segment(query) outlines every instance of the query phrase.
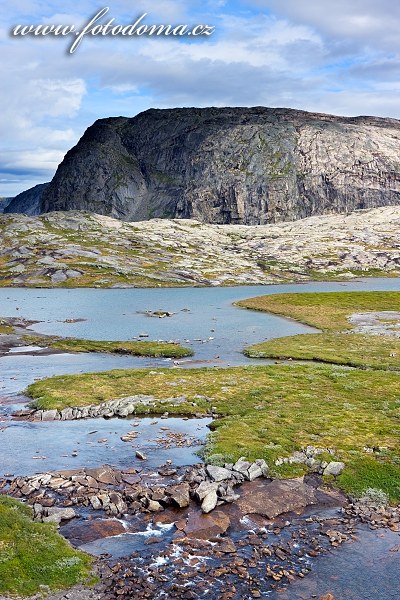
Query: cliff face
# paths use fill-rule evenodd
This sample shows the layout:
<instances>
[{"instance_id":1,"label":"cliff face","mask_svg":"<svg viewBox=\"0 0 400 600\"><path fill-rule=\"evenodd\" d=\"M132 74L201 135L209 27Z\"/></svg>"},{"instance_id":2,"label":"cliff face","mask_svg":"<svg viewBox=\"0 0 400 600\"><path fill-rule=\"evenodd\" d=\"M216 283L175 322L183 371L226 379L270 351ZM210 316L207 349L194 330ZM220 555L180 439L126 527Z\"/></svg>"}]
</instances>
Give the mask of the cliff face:
<instances>
[{"instance_id":1,"label":"cliff face","mask_svg":"<svg viewBox=\"0 0 400 600\"><path fill-rule=\"evenodd\" d=\"M133 118L110 118L97 121L89 128L76 146L68 152L49 186L44 190L41 202L41 212L76 209L90 211L124 220L144 220L155 217L168 218L193 218L210 223L260 224L297 219L316 214L347 212L355 209L400 204L400 120L369 117L345 118L292 110L257 107L253 108L225 108L149 110Z\"/></svg>"},{"instance_id":2,"label":"cliff face","mask_svg":"<svg viewBox=\"0 0 400 600\"><path fill-rule=\"evenodd\" d=\"M5 214L10 213L22 213L32 217L40 214L40 206L43 193L49 183L45 183L43 184L39 184L23 192L12 198L3 211Z\"/></svg>"}]
</instances>

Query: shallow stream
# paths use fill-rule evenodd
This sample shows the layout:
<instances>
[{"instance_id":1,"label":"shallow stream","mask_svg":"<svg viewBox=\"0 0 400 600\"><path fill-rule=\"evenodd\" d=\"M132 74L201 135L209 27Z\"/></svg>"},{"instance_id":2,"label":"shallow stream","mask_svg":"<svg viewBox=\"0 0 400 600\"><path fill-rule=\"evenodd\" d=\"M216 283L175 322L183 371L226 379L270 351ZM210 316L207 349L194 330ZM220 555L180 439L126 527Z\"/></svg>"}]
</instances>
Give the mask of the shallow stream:
<instances>
[{"instance_id":1,"label":"shallow stream","mask_svg":"<svg viewBox=\"0 0 400 600\"><path fill-rule=\"evenodd\" d=\"M74 354L36 355L28 348L24 354L13 352L0 358L0 437L1 451L0 476L6 473L25 474L84 466L91 467L108 463L121 468L137 466L136 447L147 454L146 469L154 469L169 458L177 466L199 462L196 452L206 436L209 419L196 420L172 419L97 419L67 422L31 423L20 421L10 421L9 416L18 403L26 403L23 390L36 379L59 374L103 371L117 368L225 366L267 362L248 359L240 352L244 346L277 337L316 331L288 319L236 308L232 302L255 295L310 291L400 290L400 281L395 279L370 279L345 283L321 283L223 288L147 289L51 289L0 289L0 316L17 317L41 321L30 328L41 333L100 340L120 340L141 339L175 341L193 348L194 356L183 360L140 358L107 354ZM398 552L390 550L400 541L399 535L391 532L376 533L361 528L358 541L348 545L333 556L317 559L312 576L276 596L284 600L312 598L312 594L332 593L335 599L364 600L368 598L382 600L400 597ZM168 427L169 431L189 436L192 442L184 448L165 447L157 441L161 426ZM119 439L137 423L138 435L134 446ZM147 316L146 311L168 310L174 315L160 319ZM103 547L109 548L110 540Z\"/></svg>"}]
</instances>

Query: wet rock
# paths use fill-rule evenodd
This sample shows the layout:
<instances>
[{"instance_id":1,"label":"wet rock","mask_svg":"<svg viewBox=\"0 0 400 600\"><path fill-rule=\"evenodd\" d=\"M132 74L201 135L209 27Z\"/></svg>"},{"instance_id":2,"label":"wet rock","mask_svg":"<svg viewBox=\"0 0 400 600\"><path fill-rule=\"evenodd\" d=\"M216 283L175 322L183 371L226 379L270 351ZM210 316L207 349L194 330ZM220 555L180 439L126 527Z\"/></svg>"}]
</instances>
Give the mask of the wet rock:
<instances>
[{"instance_id":1,"label":"wet rock","mask_svg":"<svg viewBox=\"0 0 400 600\"><path fill-rule=\"evenodd\" d=\"M166 491L167 495L171 498L172 502L178 506L178 507L183 508L188 506L190 501L189 490L189 484L185 482L175 486L170 486Z\"/></svg>"},{"instance_id":2,"label":"wet rock","mask_svg":"<svg viewBox=\"0 0 400 600\"><path fill-rule=\"evenodd\" d=\"M316 495L315 491L312 487L307 485L301 480L275 480L269 483L260 481L258 485L251 486L241 490L241 496L238 501L238 505L241 511L245 514L257 513L271 519L281 514L303 508L308 505L316 503Z\"/></svg>"},{"instance_id":3,"label":"wet rock","mask_svg":"<svg viewBox=\"0 0 400 600\"><path fill-rule=\"evenodd\" d=\"M324 475L330 475L337 476L341 474L345 467L345 464L342 462L333 461L328 464L324 470Z\"/></svg>"},{"instance_id":4,"label":"wet rock","mask_svg":"<svg viewBox=\"0 0 400 600\"><path fill-rule=\"evenodd\" d=\"M147 458L145 454L138 450L137 449L135 453L137 458L141 460L146 460Z\"/></svg>"},{"instance_id":5,"label":"wet rock","mask_svg":"<svg viewBox=\"0 0 400 600\"><path fill-rule=\"evenodd\" d=\"M121 522L112 518L100 519L87 520L83 522L73 522L67 525L63 529L63 534L72 542L77 545L80 545L108 537L120 535L126 532L125 528Z\"/></svg>"},{"instance_id":6,"label":"wet rock","mask_svg":"<svg viewBox=\"0 0 400 600\"><path fill-rule=\"evenodd\" d=\"M210 514L202 514L197 511L193 511L189 514L187 523L185 529L185 533L187 537L207 540L218 535L225 533L228 529L230 525L230 519L225 513L219 510L215 510Z\"/></svg>"}]
</instances>

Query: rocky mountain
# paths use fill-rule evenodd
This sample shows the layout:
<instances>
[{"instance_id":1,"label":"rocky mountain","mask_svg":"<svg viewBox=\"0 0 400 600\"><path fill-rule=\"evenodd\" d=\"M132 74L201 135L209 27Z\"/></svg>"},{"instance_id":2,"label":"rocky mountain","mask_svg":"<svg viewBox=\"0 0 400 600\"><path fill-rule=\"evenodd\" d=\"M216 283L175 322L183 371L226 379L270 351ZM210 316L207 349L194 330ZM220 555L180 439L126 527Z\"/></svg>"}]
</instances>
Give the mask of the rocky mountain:
<instances>
[{"instance_id":1,"label":"rocky mountain","mask_svg":"<svg viewBox=\"0 0 400 600\"><path fill-rule=\"evenodd\" d=\"M11 200L5 207L3 212L6 214L9 213L22 213L32 217L40 214L40 206L43 193L49 184L48 182L43 184L39 184L19 194L13 198Z\"/></svg>"},{"instance_id":2,"label":"rocky mountain","mask_svg":"<svg viewBox=\"0 0 400 600\"><path fill-rule=\"evenodd\" d=\"M94 212L129 221L145 220L154 217L194 218L207 223L260 224L298 219L317 214L347 212L352 210L400 203L400 120L369 117L346 118L286 109L256 108L191 108L160 110L151 109L132 118L108 118L97 121L88 129L75 147L68 152L42 197L41 212L76 209Z\"/></svg>"},{"instance_id":3,"label":"rocky mountain","mask_svg":"<svg viewBox=\"0 0 400 600\"><path fill-rule=\"evenodd\" d=\"M0 197L0 214L3 214L6 208L10 203L13 199L13 197Z\"/></svg>"}]
</instances>

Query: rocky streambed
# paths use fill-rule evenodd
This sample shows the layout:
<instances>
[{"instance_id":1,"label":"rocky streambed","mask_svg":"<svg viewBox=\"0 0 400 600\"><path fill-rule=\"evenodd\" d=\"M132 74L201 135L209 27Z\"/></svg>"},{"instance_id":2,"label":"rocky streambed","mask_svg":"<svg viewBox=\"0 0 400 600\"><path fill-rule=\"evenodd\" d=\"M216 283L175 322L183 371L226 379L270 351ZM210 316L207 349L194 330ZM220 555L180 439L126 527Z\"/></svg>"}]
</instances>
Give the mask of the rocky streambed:
<instances>
[{"instance_id":1,"label":"rocky streambed","mask_svg":"<svg viewBox=\"0 0 400 600\"><path fill-rule=\"evenodd\" d=\"M58 523L61 532L73 545L98 557L96 565L100 578L99 584L87 596L101 599L128 598L179 598L190 599L208 597L226 599L277 597L296 588L297 583L312 571L319 557L329 555L334 562L336 548L357 543L358 533L364 522L370 530L388 531L391 553L397 552L400 546L392 543L399 539L400 515L398 510L385 508L370 497L351 505L342 494L325 487L319 474L311 474L303 478L283 481L270 479L266 462L248 463L242 459L234 465L220 467L199 465L187 468L177 468L169 461L150 472L145 467L120 470L107 466L39 474L31 477L4 478L1 483L3 491L26 500L33 508L36 520ZM65 598L81 598L82 589L68 593Z\"/></svg>"}]
</instances>

